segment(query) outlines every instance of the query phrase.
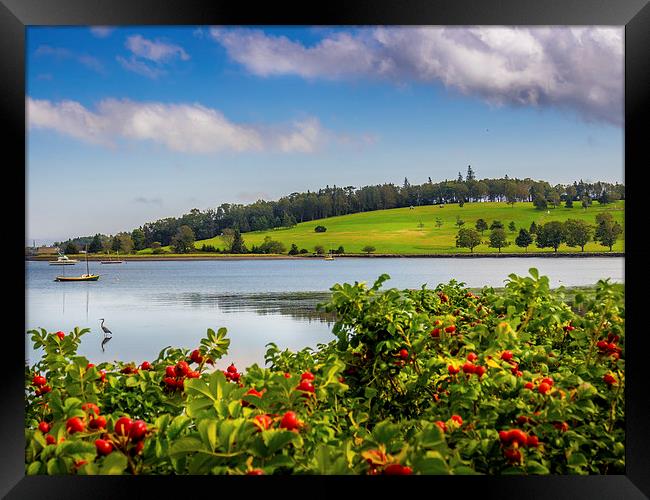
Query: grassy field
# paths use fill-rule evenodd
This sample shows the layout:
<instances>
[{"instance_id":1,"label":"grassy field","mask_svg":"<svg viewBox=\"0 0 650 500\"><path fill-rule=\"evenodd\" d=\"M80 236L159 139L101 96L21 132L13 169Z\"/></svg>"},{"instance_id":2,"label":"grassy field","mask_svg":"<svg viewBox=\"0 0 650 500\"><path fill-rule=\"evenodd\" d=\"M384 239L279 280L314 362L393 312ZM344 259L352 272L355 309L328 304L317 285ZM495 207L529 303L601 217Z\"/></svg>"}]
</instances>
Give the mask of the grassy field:
<instances>
[{"instance_id":1,"label":"grassy field","mask_svg":"<svg viewBox=\"0 0 650 500\"><path fill-rule=\"evenodd\" d=\"M284 243L288 250L292 243L313 253L314 245L321 245L326 249L336 249L341 244L347 253L361 253L365 244L376 247L376 253L401 254L438 254L469 253L468 249L455 248L455 239L458 229L455 225L457 216L466 222L464 226L474 228L476 220L483 218L489 224L494 220L499 220L504 224L511 245L501 250L508 253L523 253L525 249L515 246L514 240L520 228L529 228L531 223L542 224L555 220L564 221L569 218L582 219L594 225L597 214L606 211L611 213L617 221L623 225L624 211L624 202L620 201L602 207L596 202L585 211L577 202L572 210L562 207L545 211L536 210L531 203L517 203L513 206L500 202L466 203L462 208L455 204L416 207L374 211L329 218L299 224L295 227L244 233L243 238L249 249L253 244L260 245L266 236ZM223 249L223 243L219 237L195 242L198 249L204 244L212 245ZM591 241L585 248L585 252L605 252L609 249ZM475 253L498 253L484 243L474 249ZM624 234L612 249L616 252L624 252ZM553 249L539 249L534 244L529 247L528 252L553 252ZM563 244L558 251L565 252L580 252L580 248L570 248ZM318 224L327 227L326 233L317 233L313 230ZM507 229L511 220L515 222L518 231L512 233ZM436 218L440 218L444 224L440 228L436 227ZM486 241L490 233L488 229L483 236ZM148 249L141 252L146 254L152 251Z\"/></svg>"}]
</instances>

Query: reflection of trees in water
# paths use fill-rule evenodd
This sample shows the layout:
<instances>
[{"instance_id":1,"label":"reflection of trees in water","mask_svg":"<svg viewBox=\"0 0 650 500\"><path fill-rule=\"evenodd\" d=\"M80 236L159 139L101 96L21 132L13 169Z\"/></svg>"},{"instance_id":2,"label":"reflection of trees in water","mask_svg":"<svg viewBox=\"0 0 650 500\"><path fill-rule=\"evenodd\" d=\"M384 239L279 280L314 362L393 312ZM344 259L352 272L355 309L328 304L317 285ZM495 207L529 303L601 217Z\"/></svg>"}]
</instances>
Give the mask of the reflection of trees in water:
<instances>
[{"instance_id":1,"label":"reflection of trees in water","mask_svg":"<svg viewBox=\"0 0 650 500\"><path fill-rule=\"evenodd\" d=\"M228 313L245 312L254 312L260 315L266 315L279 314L297 319L322 322L330 324L335 321L335 314L317 310L317 305L328 301L331 297L330 292L318 292L273 292L233 294L221 293L203 293L159 294L153 297L153 301L163 304L167 303L184 304L196 307L212 307L216 306L224 312Z\"/></svg>"}]
</instances>

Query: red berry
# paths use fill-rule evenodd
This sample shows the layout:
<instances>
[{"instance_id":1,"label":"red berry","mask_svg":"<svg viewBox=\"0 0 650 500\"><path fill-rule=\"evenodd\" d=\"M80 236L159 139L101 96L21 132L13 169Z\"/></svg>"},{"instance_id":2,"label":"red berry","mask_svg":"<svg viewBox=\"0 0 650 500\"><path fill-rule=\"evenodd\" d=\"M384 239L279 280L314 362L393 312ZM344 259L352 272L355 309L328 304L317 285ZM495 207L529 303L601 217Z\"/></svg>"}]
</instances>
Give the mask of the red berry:
<instances>
[{"instance_id":1,"label":"red berry","mask_svg":"<svg viewBox=\"0 0 650 500\"><path fill-rule=\"evenodd\" d=\"M252 388L245 394L259 397L261 398L263 395L263 393L256 390L257 389Z\"/></svg>"},{"instance_id":2,"label":"red berry","mask_svg":"<svg viewBox=\"0 0 650 500\"><path fill-rule=\"evenodd\" d=\"M450 333L452 333L456 331L456 327L453 325L451 325L445 328L445 332Z\"/></svg>"},{"instance_id":3,"label":"red berry","mask_svg":"<svg viewBox=\"0 0 650 500\"><path fill-rule=\"evenodd\" d=\"M596 345L599 349L599 350L603 351L607 350L608 344L609 343L603 340L601 340L597 342Z\"/></svg>"},{"instance_id":4,"label":"red berry","mask_svg":"<svg viewBox=\"0 0 650 500\"><path fill-rule=\"evenodd\" d=\"M297 387L298 390L313 393L315 392L315 388L313 384L308 380L304 380L300 382L300 383Z\"/></svg>"},{"instance_id":5,"label":"red berry","mask_svg":"<svg viewBox=\"0 0 650 500\"><path fill-rule=\"evenodd\" d=\"M186 376L187 374L190 370L188 363L185 361L179 361L176 365L175 369L177 377L178 376Z\"/></svg>"},{"instance_id":6,"label":"red berry","mask_svg":"<svg viewBox=\"0 0 650 500\"><path fill-rule=\"evenodd\" d=\"M439 337L441 332L440 328L434 328L430 333L431 336L434 337Z\"/></svg>"},{"instance_id":7,"label":"red berry","mask_svg":"<svg viewBox=\"0 0 650 500\"><path fill-rule=\"evenodd\" d=\"M508 431L507 440L509 442L515 442L519 444L517 445L523 446L527 444L528 436L524 432L518 429L513 429Z\"/></svg>"},{"instance_id":8,"label":"red berry","mask_svg":"<svg viewBox=\"0 0 650 500\"><path fill-rule=\"evenodd\" d=\"M50 445L56 443L56 441L55 437L49 434L45 436L46 444Z\"/></svg>"},{"instance_id":9,"label":"red berry","mask_svg":"<svg viewBox=\"0 0 650 500\"><path fill-rule=\"evenodd\" d=\"M175 377L176 375L176 371L174 366L167 366L165 372L165 374L169 377Z\"/></svg>"},{"instance_id":10,"label":"red berry","mask_svg":"<svg viewBox=\"0 0 650 500\"><path fill-rule=\"evenodd\" d=\"M101 429L106 427L106 418L103 416L99 416L95 418L92 418L89 422L89 428L94 429Z\"/></svg>"},{"instance_id":11,"label":"red berry","mask_svg":"<svg viewBox=\"0 0 650 500\"><path fill-rule=\"evenodd\" d=\"M531 390L533 390L534 386L532 382L527 382L524 386L524 388Z\"/></svg>"},{"instance_id":12,"label":"red berry","mask_svg":"<svg viewBox=\"0 0 650 500\"><path fill-rule=\"evenodd\" d=\"M553 386L554 384L554 382L552 378L548 377L544 378L543 378L541 382L544 383L548 384L549 386Z\"/></svg>"},{"instance_id":13,"label":"red berry","mask_svg":"<svg viewBox=\"0 0 650 500\"><path fill-rule=\"evenodd\" d=\"M175 387L175 378L171 377L165 377L163 380L164 383L169 387Z\"/></svg>"},{"instance_id":14,"label":"red berry","mask_svg":"<svg viewBox=\"0 0 650 500\"><path fill-rule=\"evenodd\" d=\"M144 437L147 431L147 426L145 422L141 420L137 420L132 422L129 430L129 434L130 438L134 441L138 441Z\"/></svg>"},{"instance_id":15,"label":"red berry","mask_svg":"<svg viewBox=\"0 0 650 500\"><path fill-rule=\"evenodd\" d=\"M550 390L551 386L547 383L546 382L542 382L538 387L538 392L541 394L545 394Z\"/></svg>"},{"instance_id":16,"label":"red berry","mask_svg":"<svg viewBox=\"0 0 650 500\"><path fill-rule=\"evenodd\" d=\"M507 444L509 441L509 435L507 431L502 431L504 430L498 432L499 436L499 437L502 442Z\"/></svg>"},{"instance_id":17,"label":"red berry","mask_svg":"<svg viewBox=\"0 0 650 500\"><path fill-rule=\"evenodd\" d=\"M483 366L475 366L474 371L474 372L479 378L483 376L486 372L486 368Z\"/></svg>"},{"instance_id":18,"label":"red berry","mask_svg":"<svg viewBox=\"0 0 650 500\"><path fill-rule=\"evenodd\" d=\"M86 403L81 406L81 409L87 412L93 411L96 415L99 415L100 411L98 406L96 404L92 403Z\"/></svg>"},{"instance_id":19,"label":"red berry","mask_svg":"<svg viewBox=\"0 0 650 500\"><path fill-rule=\"evenodd\" d=\"M528 423L529 419L527 416L522 415L517 418L517 423L521 425Z\"/></svg>"},{"instance_id":20,"label":"red berry","mask_svg":"<svg viewBox=\"0 0 650 500\"><path fill-rule=\"evenodd\" d=\"M464 424L463 423L462 417L461 417L458 415L452 415L450 419L460 425Z\"/></svg>"},{"instance_id":21,"label":"red berry","mask_svg":"<svg viewBox=\"0 0 650 500\"><path fill-rule=\"evenodd\" d=\"M386 475L407 475L412 474L412 469L409 467L405 467L399 464L388 464L384 469L383 473Z\"/></svg>"},{"instance_id":22,"label":"red berry","mask_svg":"<svg viewBox=\"0 0 650 500\"><path fill-rule=\"evenodd\" d=\"M245 474L248 475L264 475L264 472L260 469L251 469Z\"/></svg>"},{"instance_id":23,"label":"red berry","mask_svg":"<svg viewBox=\"0 0 650 500\"><path fill-rule=\"evenodd\" d=\"M47 384L47 380L44 376L37 375L33 377L32 384L39 387L43 386Z\"/></svg>"},{"instance_id":24,"label":"red berry","mask_svg":"<svg viewBox=\"0 0 650 500\"><path fill-rule=\"evenodd\" d=\"M472 362L478 359L478 355L472 352L470 352L467 356L467 360L471 362Z\"/></svg>"},{"instance_id":25,"label":"red berry","mask_svg":"<svg viewBox=\"0 0 650 500\"><path fill-rule=\"evenodd\" d=\"M304 372L301 376L301 381L304 380L312 380L312 382L315 378L313 374L311 372L307 371L308 372Z\"/></svg>"},{"instance_id":26,"label":"red berry","mask_svg":"<svg viewBox=\"0 0 650 500\"><path fill-rule=\"evenodd\" d=\"M509 361L513 358L513 354L511 351L505 350L501 355L501 359L505 361Z\"/></svg>"},{"instance_id":27,"label":"red berry","mask_svg":"<svg viewBox=\"0 0 650 500\"><path fill-rule=\"evenodd\" d=\"M475 365L474 365L471 363L468 362L464 364L462 368L464 373L469 374L474 373L475 371Z\"/></svg>"},{"instance_id":28,"label":"red berry","mask_svg":"<svg viewBox=\"0 0 650 500\"><path fill-rule=\"evenodd\" d=\"M553 424L555 428L564 432L568 431L569 427L567 423L565 422L556 422Z\"/></svg>"},{"instance_id":29,"label":"red berry","mask_svg":"<svg viewBox=\"0 0 650 500\"><path fill-rule=\"evenodd\" d=\"M406 359L409 357L409 353L408 350L403 348L403 349L400 350L399 353L400 358L405 359Z\"/></svg>"},{"instance_id":30,"label":"red berry","mask_svg":"<svg viewBox=\"0 0 650 500\"><path fill-rule=\"evenodd\" d=\"M45 385L40 388L40 392L37 391L40 395L48 393L51 391L51 387L49 385Z\"/></svg>"},{"instance_id":31,"label":"red berry","mask_svg":"<svg viewBox=\"0 0 650 500\"><path fill-rule=\"evenodd\" d=\"M610 386L616 384L617 382L616 378L611 374L609 373L603 376L603 378L604 382Z\"/></svg>"},{"instance_id":32,"label":"red berry","mask_svg":"<svg viewBox=\"0 0 650 500\"><path fill-rule=\"evenodd\" d=\"M284 415L280 423L280 427L289 430L299 429L300 425L296 413L292 411L287 411Z\"/></svg>"},{"instance_id":33,"label":"red berry","mask_svg":"<svg viewBox=\"0 0 650 500\"><path fill-rule=\"evenodd\" d=\"M100 380L103 382L105 382L106 378L106 374L105 370L100 370Z\"/></svg>"},{"instance_id":34,"label":"red berry","mask_svg":"<svg viewBox=\"0 0 650 500\"><path fill-rule=\"evenodd\" d=\"M266 430L270 428L273 422L272 418L269 415L265 414L263 415L257 415L254 417L253 422L259 429L260 430Z\"/></svg>"},{"instance_id":35,"label":"red berry","mask_svg":"<svg viewBox=\"0 0 650 500\"><path fill-rule=\"evenodd\" d=\"M39 430L44 434L48 433L51 427L50 424L44 421L41 421L38 426Z\"/></svg>"},{"instance_id":36,"label":"red berry","mask_svg":"<svg viewBox=\"0 0 650 500\"><path fill-rule=\"evenodd\" d=\"M73 417L68 419L66 425L66 429L69 434L73 434L77 432L83 432L85 429L85 425L83 421L78 417Z\"/></svg>"},{"instance_id":37,"label":"red berry","mask_svg":"<svg viewBox=\"0 0 650 500\"><path fill-rule=\"evenodd\" d=\"M446 427L446 423L443 421L442 421L439 420L434 423L444 432L446 432L447 428Z\"/></svg>"},{"instance_id":38,"label":"red berry","mask_svg":"<svg viewBox=\"0 0 650 500\"><path fill-rule=\"evenodd\" d=\"M291 377L290 373L286 373L285 371L284 376L285 378L289 378Z\"/></svg>"},{"instance_id":39,"label":"red berry","mask_svg":"<svg viewBox=\"0 0 650 500\"><path fill-rule=\"evenodd\" d=\"M56 332L56 336L61 340L63 340L65 336L65 333L61 331L57 331L59 332Z\"/></svg>"},{"instance_id":40,"label":"red berry","mask_svg":"<svg viewBox=\"0 0 650 500\"><path fill-rule=\"evenodd\" d=\"M198 349L194 349L196 350L193 350L190 356L190 359L194 362L198 364L199 364L203 361L203 357Z\"/></svg>"},{"instance_id":41,"label":"red berry","mask_svg":"<svg viewBox=\"0 0 650 500\"><path fill-rule=\"evenodd\" d=\"M130 429L133 423L131 419L127 417L120 417L116 422L114 426L115 434L123 436L128 436L130 432Z\"/></svg>"},{"instance_id":42,"label":"red berry","mask_svg":"<svg viewBox=\"0 0 650 500\"><path fill-rule=\"evenodd\" d=\"M86 370L90 370L92 368L96 366L92 363L88 363L86 369Z\"/></svg>"},{"instance_id":43,"label":"red berry","mask_svg":"<svg viewBox=\"0 0 650 500\"><path fill-rule=\"evenodd\" d=\"M539 443L539 440L537 436L531 435L529 435L527 441L527 446L530 447L537 447Z\"/></svg>"},{"instance_id":44,"label":"red berry","mask_svg":"<svg viewBox=\"0 0 650 500\"><path fill-rule=\"evenodd\" d=\"M237 373L237 370L234 364L235 363L231 363L231 364L232 365L228 366L227 371L230 373Z\"/></svg>"},{"instance_id":45,"label":"red berry","mask_svg":"<svg viewBox=\"0 0 650 500\"><path fill-rule=\"evenodd\" d=\"M517 463L521 461L521 452L517 449L505 449L504 452L505 457L512 463Z\"/></svg>"},{"instance_id":46,"label":"red berry","mask_svg":"<svg viewBox=\"0 0 650 500\"><path fill-rule=\"evenodd\" d=\"M187 375L187 378L199 378L200 376L200 372L198 371L190 370Z\"/></svg>"},{"instance_id":47,"label":"red berry","mask_svg":"<svg viewBox=\"0 0 650 500\"><path fill-rule=\"evenodd\" d=\"M96 440L95 441L95 446L99 455L106 455L110 454L113 450L113 446L111 442L107 440L102 439L98 439Z\"/></svg>"},{"instance_id":48,"label":"red berry","mask_svg":"<svg viewBox=\"0 0 650 500\"><path fill-rule=\"evenodd\" d=\"M460 369L460 368L455 367L452 365L448 365L448 370L449 374L453 375L459 373Z\"/></svg>"},{"instance_id":49,"label":"red berry","mask_svg":"<svg viewBox=\"0 0 650 500\"><path fill-rule=\"evenodd\" d=\"M140 369L143 370L150 370L152 369L152 365L148 361L144 361L140 366Z\"/></svg>"}]
</instances>

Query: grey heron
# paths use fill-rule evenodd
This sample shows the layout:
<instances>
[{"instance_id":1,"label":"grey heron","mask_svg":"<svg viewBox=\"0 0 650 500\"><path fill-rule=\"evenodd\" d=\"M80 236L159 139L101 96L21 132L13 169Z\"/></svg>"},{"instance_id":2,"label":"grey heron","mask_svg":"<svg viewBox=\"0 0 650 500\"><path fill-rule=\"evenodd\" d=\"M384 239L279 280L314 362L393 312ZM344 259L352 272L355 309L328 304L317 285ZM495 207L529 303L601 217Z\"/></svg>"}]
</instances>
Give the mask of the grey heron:
<instances>
[{"instance_id":1,"label":"grey heron","mask_svg":"<svg viewBox=\"0 0 650 500\"><path fill-rule=\"evenodd\" d=\"M101 322L101 324L100 326L102 330L105 334L109 334L112 335L112 333L108 328L104 326L104 318L100 318Z\"/></svg>"}]
</instances>

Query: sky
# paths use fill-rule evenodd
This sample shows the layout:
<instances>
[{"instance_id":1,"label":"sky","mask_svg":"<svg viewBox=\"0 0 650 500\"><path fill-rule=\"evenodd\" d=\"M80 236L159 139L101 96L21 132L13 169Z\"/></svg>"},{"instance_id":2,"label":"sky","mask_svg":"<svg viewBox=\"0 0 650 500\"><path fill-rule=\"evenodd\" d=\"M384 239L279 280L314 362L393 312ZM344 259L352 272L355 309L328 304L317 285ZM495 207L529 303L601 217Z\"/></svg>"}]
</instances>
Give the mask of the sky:
<instances>
[{"instance_id":1,"label":"sky","mask_svg":"<svg viewBox=\"0 0 650 500\"><path fill-rule=\"evenodd\" d=\"M46 244L78 236L128 231L159 218L179 216L193 208L204 210L225 203L246 203L329 186L359 186L408 180L411 184L455 178L471 165L478 179L507 176L567 183L577 180L624 182L623 116L624 48L623 27L477 27L413 26L363 27L89 26L85 27L28 27L26 48L27 198L26 243Z\"/></svg>"}]
</instances>

